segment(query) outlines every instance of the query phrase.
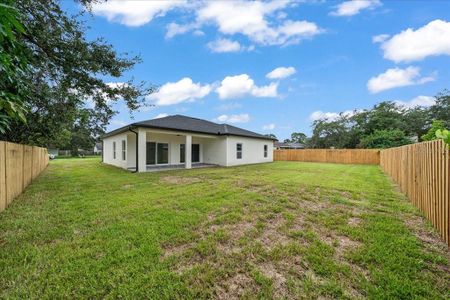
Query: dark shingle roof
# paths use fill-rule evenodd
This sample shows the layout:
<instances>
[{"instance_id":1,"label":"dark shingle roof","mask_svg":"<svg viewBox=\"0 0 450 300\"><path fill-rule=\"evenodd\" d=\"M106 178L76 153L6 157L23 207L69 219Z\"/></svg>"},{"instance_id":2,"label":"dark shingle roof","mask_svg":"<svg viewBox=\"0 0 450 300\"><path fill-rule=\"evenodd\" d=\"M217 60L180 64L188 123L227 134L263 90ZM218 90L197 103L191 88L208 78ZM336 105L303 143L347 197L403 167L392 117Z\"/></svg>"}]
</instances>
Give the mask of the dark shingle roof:
<instances>
[{"instance_id":1,"label":"dark shingle roof","mask_svg":"<svg viewBox=\"0 0 450 300\"><path fill-rule=\"evenodd\" d=\"M181 115L174 115L161 118L138 122L120 128L107 133L102 138L127 131L131 127L140 127L160 129L165 129L199 133L218 135L230 135L273 140L272 138L250 131L226 124L219 124L205 120Z\"/></svg>"}]
</instances>

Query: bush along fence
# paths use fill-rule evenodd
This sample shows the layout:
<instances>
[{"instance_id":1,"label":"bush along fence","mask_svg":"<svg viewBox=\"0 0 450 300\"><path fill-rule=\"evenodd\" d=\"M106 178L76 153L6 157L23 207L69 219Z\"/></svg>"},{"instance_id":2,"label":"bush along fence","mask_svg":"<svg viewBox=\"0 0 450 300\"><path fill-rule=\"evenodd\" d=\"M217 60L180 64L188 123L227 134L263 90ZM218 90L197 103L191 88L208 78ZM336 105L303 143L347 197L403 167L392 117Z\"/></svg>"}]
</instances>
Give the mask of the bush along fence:
<instances>
[{"instance_id":1,"label":"bush along fence","mask_svg":"<svg viewBox=\"0 0 450 300\"><path fill-rule=\"evenodd\" d=\"M4 210L13 200L16 197L21 194L26 187L47 167L49 159L47 149L34 146L30 146L1 141L0 142L0 212Z\"/></svg>"},{"instance_id":2,"label":"bush along fence","mask_svg":"<svg viewBox=\"0 0 450 300\"><path fill-rule=\"evenodd\" d=\"M450 247L450 178L449 173L450 165L449 148L440 140L436 140L383 150L381 153L380 165L384 172L388 174L399 186L402 192L405 193L414 206L420 209L438 231Z\"/></svg>"},{"instance_id":3,"label":"bush along fence","mask_svg":"<svg viewBox=\"0 0 450 300\"><path fill-rule=\"evenodd\" d=\"M274 150L274 160L279 161L290 161L313 162L333 163L356 164L373 164L378 165L380 162L380 150L368 149L284 149L282 150Z\"/></svg>"}]
</instances>

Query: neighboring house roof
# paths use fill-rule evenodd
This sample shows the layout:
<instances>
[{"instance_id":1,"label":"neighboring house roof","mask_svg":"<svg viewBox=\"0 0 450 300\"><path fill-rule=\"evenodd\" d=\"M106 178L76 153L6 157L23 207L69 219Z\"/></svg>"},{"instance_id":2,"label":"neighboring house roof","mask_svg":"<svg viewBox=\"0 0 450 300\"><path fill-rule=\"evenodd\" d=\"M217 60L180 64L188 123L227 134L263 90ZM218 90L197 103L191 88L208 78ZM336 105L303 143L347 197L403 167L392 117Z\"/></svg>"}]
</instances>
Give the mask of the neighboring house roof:
<instances>
[{"instance_id":1,"label":"neighboring house roof","mask_svg":"<svg viewBox=\"0 0 450 300\"><path fill-rule=\"evenodd\" d=\"M277 148L297 149L304 149L305 147L305 145L301 143L289 143L275 142L274 145Z\"/></svg>"},{"instance_id":2,"label":"neighboring house roof","mask_svg":"<svg viewBox=\"0 0 450 300\"><path fill-rule=\"evenodd\" d=\"M139 127L159 129L178 130L176 131L191 132L216 135L228 135L248 137L270 140L274 140L274 139L263 135L227 124L219 124L206 120L180 115L174 115L161 118L148 120L147 121L137 122L131 124L109 132L102 136L103 138L127 131L131 127Z\"/></svg>"}]
</instances>

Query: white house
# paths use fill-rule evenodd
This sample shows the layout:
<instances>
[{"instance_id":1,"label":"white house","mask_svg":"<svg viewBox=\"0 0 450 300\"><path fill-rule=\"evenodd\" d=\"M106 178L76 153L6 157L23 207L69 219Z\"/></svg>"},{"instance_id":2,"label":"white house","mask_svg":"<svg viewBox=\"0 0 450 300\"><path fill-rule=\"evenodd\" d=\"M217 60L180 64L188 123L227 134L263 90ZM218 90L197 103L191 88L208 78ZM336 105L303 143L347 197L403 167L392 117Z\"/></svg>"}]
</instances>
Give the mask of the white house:
<instances>
[{"instance_id":1,"label":"white house","mask_svg":"<svg viewBox=\"0 0 450 300\"><path fill-rule=\"evenodd\" d=\"M126 169L141 172L156 170L162 168L177 168L181 167L188 168L212 165L228 166L273 162L273 139L257 133L226 124L219 124L204 120L180 115L175 115L131 124L107 133L102 137L103 143L103 162Z\"/></svg>"}]
</instances>

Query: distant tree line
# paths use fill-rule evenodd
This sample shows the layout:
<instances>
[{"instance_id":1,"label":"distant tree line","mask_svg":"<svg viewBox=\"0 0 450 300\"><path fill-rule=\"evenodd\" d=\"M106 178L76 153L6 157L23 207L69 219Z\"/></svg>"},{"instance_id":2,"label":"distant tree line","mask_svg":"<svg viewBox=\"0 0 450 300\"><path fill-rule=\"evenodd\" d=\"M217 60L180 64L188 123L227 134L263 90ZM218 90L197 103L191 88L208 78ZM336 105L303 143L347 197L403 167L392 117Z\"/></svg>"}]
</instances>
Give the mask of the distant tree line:
<instances>
[{"instance_id":1,"label":"distant tree line","mask_svg":"<svg viewBox=\"0 0 450 300\"><path fill-rule=\"evenodd\" d=\"M340 113L338 118L332 120L325 118L314 121L312 125L312 135L308 138L304 133L296 132L291 134L291 139L287 139L283 142L290 142L303 143L306 148L345 148L349 149L356 148L386 148L399 146L416 142L436 139L436 132L441 132L446 128L450 128L450 93L447 89L435 96L435 104L427 108L418 106L410 108L402 106L390 101L381 102L370 109L353 111L353 113Z\"/></svg>"}]
</instances>

